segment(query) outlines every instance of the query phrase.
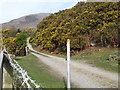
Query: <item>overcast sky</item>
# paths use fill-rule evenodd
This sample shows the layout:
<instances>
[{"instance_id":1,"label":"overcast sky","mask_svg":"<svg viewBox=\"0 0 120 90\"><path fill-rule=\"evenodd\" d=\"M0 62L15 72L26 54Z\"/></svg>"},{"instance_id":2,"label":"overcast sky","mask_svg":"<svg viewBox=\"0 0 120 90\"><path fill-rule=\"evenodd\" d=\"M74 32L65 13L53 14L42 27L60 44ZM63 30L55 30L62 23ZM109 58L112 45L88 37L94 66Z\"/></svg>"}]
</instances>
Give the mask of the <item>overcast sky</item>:
<instances>
[{"instance_id":1,"label":"overcast sky","mask_svg":"<svg viewBox=\"0 0 120 90\"><path fill-rule=\"evenodd\" d=\"M65 9L70 8L77 4L80 0L0 0L0 23L1 23L7 22L13 19L19 18L19 17L31 14L40 13L50 13L59 12L57 11Z\"/></svg>"}]
</instances>

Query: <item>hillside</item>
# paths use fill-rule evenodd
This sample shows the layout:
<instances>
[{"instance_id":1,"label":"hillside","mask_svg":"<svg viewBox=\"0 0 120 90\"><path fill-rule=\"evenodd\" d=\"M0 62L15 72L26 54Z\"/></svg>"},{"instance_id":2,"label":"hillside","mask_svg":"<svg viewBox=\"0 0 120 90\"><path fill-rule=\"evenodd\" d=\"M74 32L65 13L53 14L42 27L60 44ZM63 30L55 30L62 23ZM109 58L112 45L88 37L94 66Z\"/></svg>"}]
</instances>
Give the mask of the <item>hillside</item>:
<instances>
[{"instance_id":1,"label":"hillside","mask_svg":"<svg viewBox=\"0 0 120 90\"><path fill-rule=\"evenodd\" d=\"M71 39L71 51L77 51L82 50L88 47L90 47L91 43L93 43L97 46L102 46L119 47L120 45L118 37L118 28L120 28L119 26L120 14L119 15L120 11L118 7L118 6L120 3L118 2L86 2L88 3L83 2L79 2L78 4L73 7L74 8L64 10L54 14L52 14L48 17L44 18L42 22L40 22L37 26L37 30L32 40L30 41L32 42L37 46L41 46L42 48L47 50L51 52L56 51L65 52L66 50L66 40L67 38Z\"/></svg>"},{"instance_id":2,"label":"hillside","mask_svg":"<svg viewBox=\"0 0 120 90\"><path fill-rule=\"evenodd\" d=\"M31 28L34 29L36 29L36 25L41 21L42 21L43 17L44 19L45 17L51 15L48 13L41 13L37 14L34 14L21 17L17 19L12 20L6 23L3 23L2 26L3 31L5 29L9 29L14 30L19 29L23 30Z\"/></svg>"}]
</instances>

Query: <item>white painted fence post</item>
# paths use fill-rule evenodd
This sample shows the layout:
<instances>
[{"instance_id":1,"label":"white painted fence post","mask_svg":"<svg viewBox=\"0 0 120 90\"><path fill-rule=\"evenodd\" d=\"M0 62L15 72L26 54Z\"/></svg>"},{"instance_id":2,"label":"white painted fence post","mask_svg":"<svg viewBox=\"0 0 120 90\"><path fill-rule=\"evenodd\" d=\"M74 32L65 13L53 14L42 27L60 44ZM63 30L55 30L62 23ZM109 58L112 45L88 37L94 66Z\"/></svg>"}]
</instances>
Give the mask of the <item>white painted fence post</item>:
<instances>
[{"instance_id":1,"label":"white painted fence post","mask_svg":"<svg viewBox=\"0 0 120 90\"><path fill-rule=\"evenodd\" d=\"M67 89L70 90L70 39L67 39Z\"/></svg>"},{"instance_id":2,"label":"white painted fence post","mask_svg":"<svg viewBox=\"0 0 120 90\"><path fill-rule=\"evenodd\" d=\"M3 63L2 66L0 68L0 90L2 90L3 86Z\"/></svg>"},{"instance_id":3,"label":"white painted fence post","mask_svg":"<svg viewBox=\"0 0 120 90\"><path fill-rule=\"evenodd\" d=\"M25 49L26 53L26 57L28 54L28 47L26 45Z\"/></svg>"},{"instance_id":4,"label":"white painted fence post","mask_svg":"<svg viewBox=\"0 0 120 90\"><path fill-rule=\"evenodd\" d=\"M2 90L3 84L3 51L1 51L0 54L0 90Z\"/></svg>"}]
</instances>

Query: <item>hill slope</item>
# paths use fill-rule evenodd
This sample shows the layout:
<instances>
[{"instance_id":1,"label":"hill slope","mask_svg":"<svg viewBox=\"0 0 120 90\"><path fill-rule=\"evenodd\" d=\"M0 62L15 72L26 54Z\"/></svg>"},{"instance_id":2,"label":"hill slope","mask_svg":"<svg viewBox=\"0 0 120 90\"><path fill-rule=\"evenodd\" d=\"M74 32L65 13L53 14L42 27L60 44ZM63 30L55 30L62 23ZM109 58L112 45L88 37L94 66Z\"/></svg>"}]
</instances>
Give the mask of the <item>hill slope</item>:
<instances>
[{"instance_id":1,"label":"hill slope","mask_svg":"<svg viewBox=\"0 0 120 90\"><path fill-rule=\"evenodd\" d=\"M41 13L37 14L34 14L21 17L17 19L12 20L6 23L3 23L2 26L3 31L5 29L12 29L10 30L21 29L22 30L30 28L35 29L36 29L36 25L41 21L42 21L43 17L44 19L45 17L51 15L48 13Z\"/></svg>"},{"instance_id":2,"label":"hill slope","mask_svg":"<svg viewBox=\"0 0 120 90\"><path fill-rule=\"evenodd\" d=\"M95 45L104 46L106 46L119 47L120 45L118 37L118 29L120 17L120 11L118 7L120 3L118 2L86 2L88 3L83 2L79 2L78 4L73 7L74 8L64 10L54 14L52 14L44 19L37 25L37 30L34 36L32 41L38 45L42 46L45 49L51 51L56 51L54 50L62 51L62 52L66 51L66 39L69 38L71 39L71 50L81 50L90 46L90 43L95 43Z\"/></svg>"}]
</instances>

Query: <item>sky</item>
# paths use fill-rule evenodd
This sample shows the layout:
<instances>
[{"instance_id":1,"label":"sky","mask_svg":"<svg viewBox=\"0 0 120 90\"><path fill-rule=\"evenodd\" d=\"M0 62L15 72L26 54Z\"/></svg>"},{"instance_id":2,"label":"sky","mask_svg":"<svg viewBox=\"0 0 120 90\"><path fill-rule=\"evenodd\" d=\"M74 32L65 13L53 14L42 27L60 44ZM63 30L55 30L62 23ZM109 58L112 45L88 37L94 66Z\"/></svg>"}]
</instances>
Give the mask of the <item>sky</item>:
<instances>
[{"instance_id":1,"label":"sky","mask_svg":"<svg viewBox=\"0 0 120 90\"><path fill-rule=\"evenodd\" d=\"M82 0L0 0L0 23L8 22L8 21L19 18L20 17L31 14L42 13L54 13L60 11L58 10L62 10L70 8L74 6L80 1Z\"/></svg>"}]
</instances>

